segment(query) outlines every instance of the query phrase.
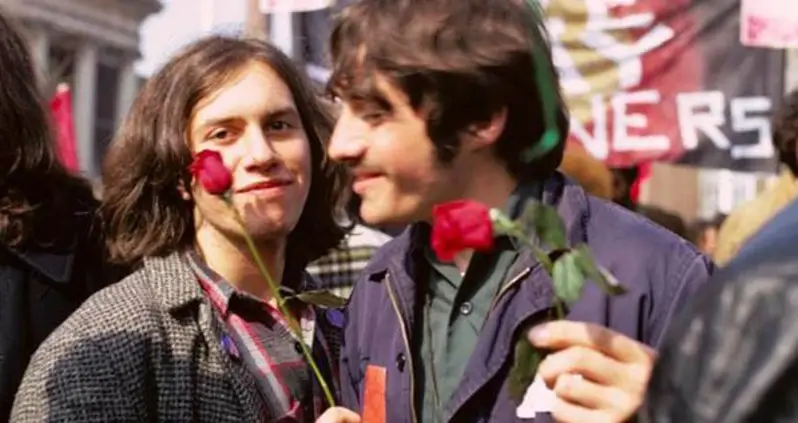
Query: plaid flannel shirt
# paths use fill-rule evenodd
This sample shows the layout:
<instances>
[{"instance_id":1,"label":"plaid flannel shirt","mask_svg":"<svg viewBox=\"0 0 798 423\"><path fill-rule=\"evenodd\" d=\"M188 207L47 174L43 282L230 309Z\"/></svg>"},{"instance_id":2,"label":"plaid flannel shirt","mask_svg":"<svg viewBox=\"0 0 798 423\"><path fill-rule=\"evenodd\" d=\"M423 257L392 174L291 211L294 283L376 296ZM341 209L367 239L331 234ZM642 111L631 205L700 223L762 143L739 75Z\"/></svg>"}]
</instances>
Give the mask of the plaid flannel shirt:
<instances>
[{"instance_id":1,"label":"plaid flannel shirt","mask_svg":"<svg viewBox=\"0 0 798 423\"><path fill-rule=\"evenodd\" d=\"M308 265L306 270L320 281L322 289L326 289L343 298L348 298L357 280L375 252L383 245L393 238L379 231L357 224L337 248L331 250L325 255Z\"/></svg>"},{"instance_id":2,"label":"plaid flannel shirt","mask_svg":"<svg viewBox=\"0 0 798 423\"><path fill-rule=\"evenodd\" d=\"M302 340L296 338L279 311L260 299L237 290L228 282L212 270L194 253L189 253L188 259L205 293L217 310L217 316L228 330L222 343L232 357L242 361L254 376L260 393L270 415L264 418L268 421L290 422L312 421L324 411L325 403L321 390L314 384L312 371L305 361L299 342L304 342L314 351L314 359L319 360L319 346L324 359L328 361L332 357L323 336L314 337L316 326L316 314L312 306L305 306L295 312L301 316ZM328 375L335 371L328 363ZM314 345L314 339L318 340L320 345ZM310 282L306 280L303 289Z\"/></svg>"}]
</instances>

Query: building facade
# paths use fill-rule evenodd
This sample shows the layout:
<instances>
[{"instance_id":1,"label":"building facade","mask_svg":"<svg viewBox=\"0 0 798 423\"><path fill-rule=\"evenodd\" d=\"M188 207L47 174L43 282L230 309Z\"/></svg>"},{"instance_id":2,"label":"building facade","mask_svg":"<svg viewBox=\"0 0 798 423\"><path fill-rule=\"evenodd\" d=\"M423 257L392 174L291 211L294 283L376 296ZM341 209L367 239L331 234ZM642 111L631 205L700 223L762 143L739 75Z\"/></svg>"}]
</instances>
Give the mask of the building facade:
<instances>
[{"instance_id":1,"label":"building facade","mask_svg":"<svg viewBox=\"0 0 798 423\"><path fill-rule=\"evenodd\" d=\"M145 18L161 9L159 0L0 0L0 9L20 22L27 38L41 79L42 90L49 98L59 83L66 83L72 88L75 128L80 166L85 176L94 179L98 177L102 158L114 132L136 95L140 82L134 70L134 64L139 58L139 27Z\"/></svg>"}]
</instances>

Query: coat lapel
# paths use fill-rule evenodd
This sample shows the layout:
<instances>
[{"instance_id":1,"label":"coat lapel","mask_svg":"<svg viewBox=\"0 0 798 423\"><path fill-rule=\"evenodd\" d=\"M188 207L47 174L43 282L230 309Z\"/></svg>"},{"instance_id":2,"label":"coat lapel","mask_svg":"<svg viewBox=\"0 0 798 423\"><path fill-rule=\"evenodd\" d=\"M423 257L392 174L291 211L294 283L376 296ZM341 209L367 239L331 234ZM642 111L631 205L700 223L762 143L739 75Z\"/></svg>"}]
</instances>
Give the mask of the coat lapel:
<instances>
[{"instance_id":1,"label":"coat lapel","mask_svg":"<svg viewBox=\"0 0 798 423\"><path fill-rule=\"evenodd\" d=\"M209 351L209 371L223 374L229 381L235 396L240 404L245 421L251 422L262 421L268 414L265 403L260 396L253 376L238 359L233 358L229 352L222 347L222 340L226 333L224 327L216 316L186 258L182 254L176 253L166 257L145 259L145 269L149 271L152 287L164 308L175 317L184 309L191 306L198 308L197 323L203 339Z\"/></svg>"},{"instance_id":2,"label":"coat lapel","mask_svg":"<svg viewBox=\"0 0 798 423\"><path fill-rule=\"evenodd\" d=\"M52 281L58 283L66 283L71 280L73 272L75 257L75 251L77 244L76 239L74 244L69 247L62 250L39 249L35 250L20 250L6 249L9 253L43 276Z\"/></svg>"},{"instance_id":3,"label":"coat lapel","mask_svg":"<svg viewBox=\"0 0 798 423\"><path fill-rule=\"evenodd\" d=\"M262 421L268 414L265 403L260 396L253 376L246 368L240 357L235 357L222 346L222 340L227 334L216 315L212 307L206 302L202 302L199 307L199 326L209 351L212 365L220 368L223 374L227 377L234 392L242 407L244 421L253 422Z\"/></svg>"}]
</instances>

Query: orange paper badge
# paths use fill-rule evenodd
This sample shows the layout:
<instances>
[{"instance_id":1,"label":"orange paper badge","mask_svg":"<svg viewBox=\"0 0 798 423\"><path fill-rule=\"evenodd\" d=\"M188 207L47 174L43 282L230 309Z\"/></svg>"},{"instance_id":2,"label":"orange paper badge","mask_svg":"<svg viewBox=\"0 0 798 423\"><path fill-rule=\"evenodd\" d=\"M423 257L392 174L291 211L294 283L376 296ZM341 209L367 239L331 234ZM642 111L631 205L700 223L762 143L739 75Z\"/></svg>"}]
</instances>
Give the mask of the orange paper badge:
<instances>
[{"instance_id":1,"label":"orange paper badge","mask_svg":"<svg viewBox=\"0 0 798 423\"><path fill-rule=\"evenodd\" d=\"M365 381L363 414L362 419L363 423L385 423L386 419L386 398L385 394L386 386L386 368L372 365L368 365L366 369Z\"/></svg>"}]
</instances>

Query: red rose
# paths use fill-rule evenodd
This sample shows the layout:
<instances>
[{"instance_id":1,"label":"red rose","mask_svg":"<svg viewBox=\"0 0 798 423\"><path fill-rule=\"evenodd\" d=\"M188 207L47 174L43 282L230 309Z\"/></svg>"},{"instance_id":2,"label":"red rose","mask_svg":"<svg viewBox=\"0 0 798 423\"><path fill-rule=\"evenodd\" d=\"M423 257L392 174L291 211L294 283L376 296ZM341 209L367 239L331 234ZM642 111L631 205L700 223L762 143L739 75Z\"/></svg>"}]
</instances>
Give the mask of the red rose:
<instances>
[{"instance_id":1,"label":"red rose","mask_svg":"<svg viewBox=\"0 0 798 423\"><path fill-rule=\"evenodd\" d=\"M229 170L225 167L221 154L219 152L210 150L202 150L195 157L194 162L190 165L189 170L207 192L213 195L222 195L229 191L232 185L232 175Z\"/></svg>"},{"instance_id":2,"label":"red rose","mask_svg":"<svg viewBox=\"0 0 798 423\"><path fill-rule=\"evenodd\" d=\"M467 200L460 200L437 205L433 208L433 222L431 238L432 247L439 259L443 261L451 261L458 252L467 249L472 249L478 251L489 251L493 246L493 230L488 208L480 203Z\"/></svg>"}]
</instances>

